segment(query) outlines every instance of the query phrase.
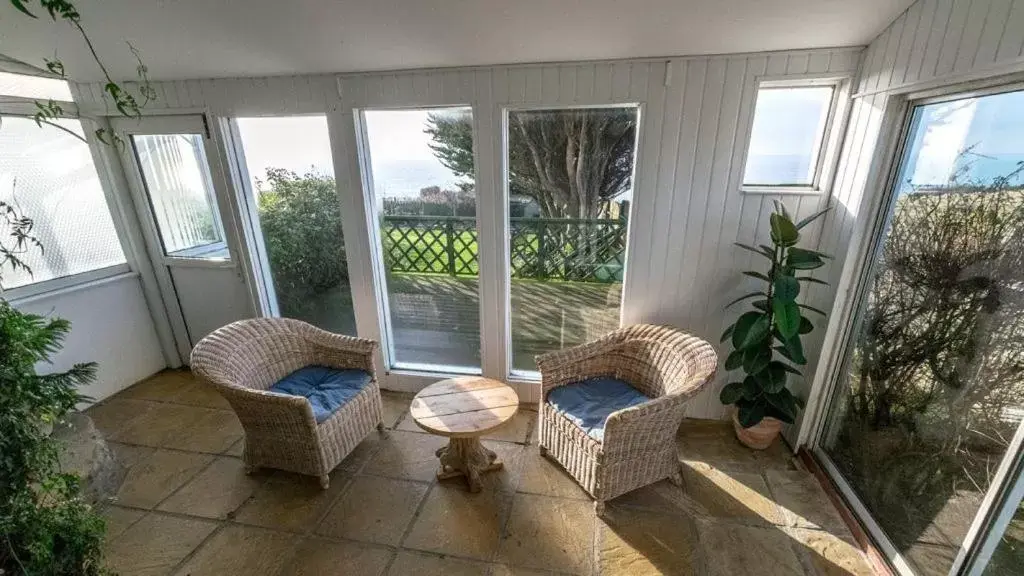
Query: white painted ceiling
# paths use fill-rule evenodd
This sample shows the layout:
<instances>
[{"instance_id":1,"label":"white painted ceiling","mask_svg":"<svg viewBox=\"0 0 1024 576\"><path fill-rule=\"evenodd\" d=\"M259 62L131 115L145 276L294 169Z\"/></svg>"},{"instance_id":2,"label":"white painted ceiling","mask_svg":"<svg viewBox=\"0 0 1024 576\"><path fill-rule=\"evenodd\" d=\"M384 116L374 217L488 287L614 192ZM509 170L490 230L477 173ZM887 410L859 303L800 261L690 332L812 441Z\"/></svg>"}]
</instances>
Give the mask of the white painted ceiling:
<instances>
[{"instance_id":1,"label":"white painted ceiling","mask_svg":"<svg viewBox=\"0 0 1024 576\"><path fill-rule=\"evenodd\" d=\"M84 24L116 79L133 77L135 65L125 41L137 46L155 79L169 79L275 75L511 63L761 51L867 44L910 4L912 0L76 0ZM0 53L36 64L55 53L64 60L71 78L94 81L100 75L76 33L64 24L54 24L44 14L37 22L21 16L6 0L0 4Z\"/></svg>"}]
</instances>

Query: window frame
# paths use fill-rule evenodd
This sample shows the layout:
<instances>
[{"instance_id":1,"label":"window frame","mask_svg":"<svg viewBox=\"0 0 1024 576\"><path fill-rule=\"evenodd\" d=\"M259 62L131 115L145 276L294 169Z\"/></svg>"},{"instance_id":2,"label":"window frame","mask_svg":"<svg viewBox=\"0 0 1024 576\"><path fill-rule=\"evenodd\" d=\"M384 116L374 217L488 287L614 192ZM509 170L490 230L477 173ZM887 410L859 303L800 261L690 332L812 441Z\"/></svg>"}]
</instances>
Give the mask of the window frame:
<instances>
[{"instance_id":1,"label":"window frame","mask_svg":"<svg viewBox=\"0 0 1024 576\"><path fill-rule=\"evenodd\" d=\"M190 263L201 262L210 267L223 267L232 261L226 231L212 179L212 174L207 170L200 170L204 184L215 230L219 235L220 239L183 248L169 252L162 224L157 216L156 209L142 163L136 138L138 134L129 134L125 141L125 146L130 148L130 153L135 164L139 168L142 187L147 191L143 199L152 214L155 227L156 237L161 250L161 261L165 264L171 263L176 265L184 261ZM229 257L206 258L205 254L224 250L229 251ZM209 160L204 149L201 145L198 150L202 153L202 159L196 163L201 166L209 166ZM158 136L186 136L190 134L159 134Z\"/></svg>"},{"instance_id":2,"label":"window frame","mask_svg":"<svg viewBox=\"0 0 1024 576\"><path fill-rule=\"evenodd\" d=\"M478 133L478 107L470 101L450 103L418 103L406 105L377 105L366 103L352 108L360 190L364 204L370 260L379 326L380 353L388 374L429 377L435 380L455 376L482 376L484 372L484 336L482 325L477 327L480 340L481 363L478 367L407 362L398 360L395 345L389 289L387 283L387 269L377 207L368 125L366 112L431 111L445 109L465 109L471 111L474 154L475 181L479 184L478 158L476 154ZM480 207L478 203L476 217L478 239L481 234ZM478 283L478 298L483 299L482 290Z\"/></svg>"},{"instance_id":3,"label":"window frame","mask_svg":"<svg viewBox=\"0 0 1024 576\"><path fill-rule=\"evenodd\" d=\"M64 110L62 118L80 121L103 194L125 262L68 275L37 281L11 288L4 288L0 284L0 296L10 301L17 301L49 293L87 286L114 277L135 272L131 247L126 241L125 224L121 217L117 194L107 165L99 155L93 130L97 127L96 122L80 115L78 107L74 102L61 101L57 102ZM0 95L0 116L17 117L31 119L38 110L33 99L21 97Z\"/></svg>"},{"instance_id":4,"label":"window frame","mask_svg":"<svg viewBox=\"0 0 1024 576\"><path fill-rule=\"evenodd\" d=\"M738 176L741 192L755 194L818 195L830 191L839 157L839 149L843 130L847 124L850 96L850 80L849 76L819 75L802 75L797 77L791 76L776 77L764 76L755 79L743 157ZM815 169L810 185L785 184L781 185L761 184L747 184L744 180L749 157L758 97L762 89L816 88L827 87L832 88L832 95L824 124L815 146L814 152L817 157L814 162Z\"/></svg>"},{"instance_id":5,"label":"window frame","mask_svg":"<svg viewBox=\"0 0 1024 576\"><path fill-rule=\"evenodd\" d=\"M505 360L505 379L511 382L537 384L542 380L540 370L521 370L514 368L514 352L512 328L511 275L511 225L509 204L511 195L509 173L510 114L519 112L624 109L633 109L636 113L636 140L634 144L634 155L632 181L635 188L640 163L645 102L623 98L624 101L593 104L529 103L505 103L498 106L501 122L499 132L500 139L498 168L500 181L499 200L505 209L500 229L502 237L502 296L504 304L502 316ZM630 246L629 231L633 228L627 228L622 286L618 305L619 315L619 327L623 326L623 314L628 274ZM637 202L631 200L627 220L631 224L635 219Z\"/></svg>"}]
</instances>

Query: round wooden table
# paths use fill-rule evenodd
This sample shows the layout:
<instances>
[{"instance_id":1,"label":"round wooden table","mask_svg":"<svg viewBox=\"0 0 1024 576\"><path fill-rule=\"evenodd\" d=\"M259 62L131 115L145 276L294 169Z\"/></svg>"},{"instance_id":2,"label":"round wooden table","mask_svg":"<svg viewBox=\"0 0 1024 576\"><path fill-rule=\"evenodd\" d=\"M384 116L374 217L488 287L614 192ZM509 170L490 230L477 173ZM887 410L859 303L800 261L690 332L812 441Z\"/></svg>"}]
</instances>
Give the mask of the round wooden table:
<instances>
[{"instance_id":1,"label":"round wooden table","mask_svg":"<svg viewBox=\"0 0 1024 576\"><path fill-rule=\"evenodd\" d=\"M518 410L519 398L514 390L500 381L479 377L460 377L440 381L421 390L414 398L411 404L410 413L417 424L425 430L437 435L449 437L449 444L436 451L441 465L437 475L438 479L445 479L461 475L466 477L471 491L477 493L480 489L480 474L501 469L503 465L494 452L484 447L480 442L479 437L502 426L510 420Z\"/></svg>"}]
</instances>

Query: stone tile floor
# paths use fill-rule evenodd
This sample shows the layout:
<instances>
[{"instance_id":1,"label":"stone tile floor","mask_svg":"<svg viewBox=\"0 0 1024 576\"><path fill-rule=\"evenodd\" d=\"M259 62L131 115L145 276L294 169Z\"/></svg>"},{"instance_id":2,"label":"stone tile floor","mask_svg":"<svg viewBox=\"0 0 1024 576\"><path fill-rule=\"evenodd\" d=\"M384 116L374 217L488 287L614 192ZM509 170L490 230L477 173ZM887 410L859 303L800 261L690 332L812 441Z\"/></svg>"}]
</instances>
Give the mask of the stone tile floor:
<instances>
[{"instance_id":1,"label":"stone tile floor","mask_svg":"<svg viewBox=\"0 0 1024 576\"><path fill-rule=\"evenodd\" d=\"M102 508L108 522L107 551L108 566L121 575L371 575L704 574L729 576L749 574L868 575L872 572L839 516L813 477L779 446L760 454L738 445L727 422L688 420L679 431L679 453L686 474L682 489L664 481L609 502L605 519L595 518L591 501L560 467L539 456L533 436L536 412L523 409L511 424L485 441L505 461L505 470L486 475L484 492L470 494L461 479L436 482L434 450L446 440L420 432L407 416L409 395L384 394L386 436L374 432L334 471L329 491L320 490L316 479L272 470L246 477L240 457L243 431L224 400L185 371L166 371L88 410L129 472L119 494Z\"/></svg>"}]
</instances>

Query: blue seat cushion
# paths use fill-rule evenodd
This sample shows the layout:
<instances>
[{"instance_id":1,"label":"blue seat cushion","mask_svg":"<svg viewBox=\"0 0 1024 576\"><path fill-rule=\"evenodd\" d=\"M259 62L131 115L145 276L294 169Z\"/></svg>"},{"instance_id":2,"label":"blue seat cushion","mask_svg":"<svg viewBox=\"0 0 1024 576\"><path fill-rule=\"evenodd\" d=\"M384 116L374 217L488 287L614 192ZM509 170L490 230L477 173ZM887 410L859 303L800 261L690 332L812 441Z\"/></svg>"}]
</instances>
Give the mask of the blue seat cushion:
<instances>
[{"instance_id":1,"label":"blue seat cushion","mask_svg":"<svg viewBox=\"0 0 1024 576\"><path fill-rule=\"evenodd\" d=\"M548 394L547 401L553 408L584 430L586 434L598 441L603 441L605 421L612 412L647 402L651 399L623 381L608 377L596 377L579 382L557 387Z\"/></svg>"},{"instance_id":2,"label":"blue seat cushion","mask_svg":"<svg viewBox=\"0 0 1024 576\"><path fill-rule=\"evenodd\" d=\"M322 366L307 366L291 373L270 387L269 391L290 395L306 397L310 401L317 424L322 422L342 406L353 398L372 380L372 376L364 370L350 369L338 369Z\"/></svg>"}]
</instances>

